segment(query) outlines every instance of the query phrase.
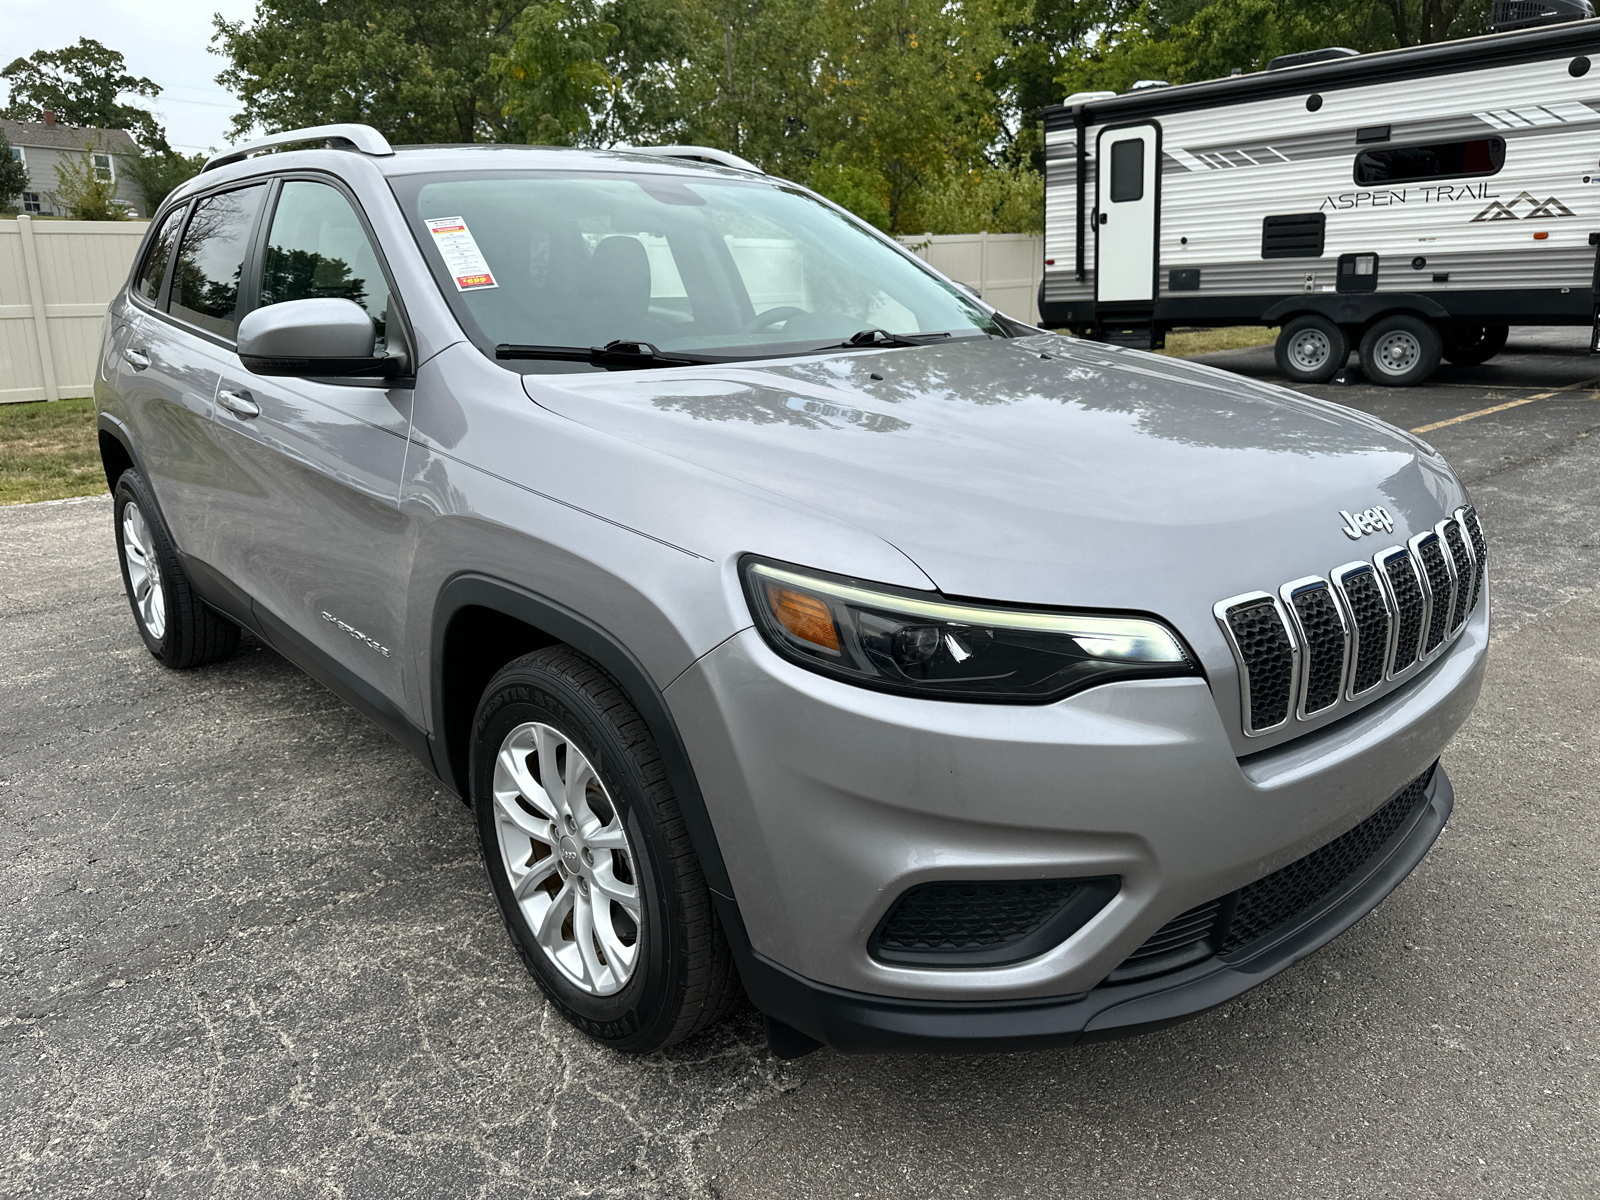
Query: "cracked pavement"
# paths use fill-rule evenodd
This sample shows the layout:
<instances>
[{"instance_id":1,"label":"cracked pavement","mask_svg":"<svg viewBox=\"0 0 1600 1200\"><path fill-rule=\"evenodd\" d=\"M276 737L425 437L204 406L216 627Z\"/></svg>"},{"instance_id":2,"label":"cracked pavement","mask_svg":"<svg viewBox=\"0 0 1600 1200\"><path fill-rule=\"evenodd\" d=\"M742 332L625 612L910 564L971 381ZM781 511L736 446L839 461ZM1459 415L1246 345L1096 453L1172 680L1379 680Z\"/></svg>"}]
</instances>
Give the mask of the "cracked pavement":
<instances>
[{"instance_id":1,"label":"cracked pavement","mask_svg":"<svg viewBox=\"0 0 1600 1200\"><path fill-rule=\"evenodd\" d=\"M632 1060L599 1049L550 1013L512 951L486 889L468 814L382 733L252 639L231 662L189 673L164 672L137 640L118 576L105 497L0 509L0 855L0 1196L11 1197L890 1197L1591 1197L1600 1191L1600 954L1600 822L1593 799L1600 718L1600 391L1583 388L1427 434L1468 480L1492 541L1496 635L1479 711L1446 754L1458 808L1434 852L1377 912L1314 957L1201 1019L1139 1040L990 1058L771 1058L752 1011L667 1053ZM1533 331L1476 373L1447 369L1428 387L1398 393L1355 384L1307 389L1411 427L1600 375L1576 332ZM1241 372L1271 376L1270 348L1212 357Z\"/></svg>"}]
</instances>

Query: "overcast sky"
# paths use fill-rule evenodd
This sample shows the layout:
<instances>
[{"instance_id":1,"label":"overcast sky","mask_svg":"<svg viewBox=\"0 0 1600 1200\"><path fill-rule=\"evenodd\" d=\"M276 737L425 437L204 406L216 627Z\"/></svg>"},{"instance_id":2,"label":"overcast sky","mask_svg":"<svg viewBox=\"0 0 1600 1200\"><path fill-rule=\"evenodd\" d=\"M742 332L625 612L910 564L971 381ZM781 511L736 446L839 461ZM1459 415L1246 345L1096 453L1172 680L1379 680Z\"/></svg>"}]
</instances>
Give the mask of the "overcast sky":
<instances>
[{"instance_id":1,"label":"overcast sky","mask_svg":"<svg viewBox=\"0 0 1600 1200\"><path fill-rule=\"evenodd\" d=\"M154 102L124 97L156 111L174 146L189 152L225 146L231 117L240 109L233 96L213 81L224 61L209 51L213 13L220 12L229 21L251 16L256 0L49 0L48 4L0 0L0 66L40 49L57 49L88 36L125 55L131 75L148 77L165 90Z\"/></svg>"}]
</instances>

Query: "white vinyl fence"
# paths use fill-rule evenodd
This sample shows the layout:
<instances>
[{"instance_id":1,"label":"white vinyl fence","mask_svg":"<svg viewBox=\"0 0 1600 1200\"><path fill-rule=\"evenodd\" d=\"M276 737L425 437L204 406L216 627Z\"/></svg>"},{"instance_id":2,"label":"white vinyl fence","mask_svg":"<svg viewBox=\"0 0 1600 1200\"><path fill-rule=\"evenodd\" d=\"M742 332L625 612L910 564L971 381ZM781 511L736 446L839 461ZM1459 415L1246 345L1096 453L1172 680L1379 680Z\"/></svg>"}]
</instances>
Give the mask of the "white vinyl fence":
<instances>
[{"instance_id":1,"label":"white vinyl fence","mask_svg":"<svg viewBox=\"0 0 1600 1200\"><path fill-rule=\"evenodd\" d=\"M26 216L0 222L0 403L91 395L103 317L110 300L126 277L147 222L36 221ZM1037 294L1042 272L1042 239L1034 234L980 234L907 236L900 239L913 252L950 277L977 289L984 299L1007 314L1031 324L1038 322Z\"/></svg>"},{"instance_id":2,"label":"white vinyl fence","mask_svg":"<svg viewBox=\"0 0 1600 1200\"><path fill-rule=\"evenodd\" d=\"M949 277L974 288L989 303L1007 315L1030 324L1038 324L1037 296L1042 277L1043 240L1041 235L976 233L972 234L901 236L901 243Z\"/></svg>"},{"instance_id":3,"label":"white vinyl fence","mask_svg":"<svg viewBox=\"0 0 1600 1200\"><path fill-rule=\"evenodd\" d=\"M103 320L108 304L125 279L148 222L35 221L25 215L13 220L0 220L0 403L92 395Z\"/></svg>"}]
</instances>

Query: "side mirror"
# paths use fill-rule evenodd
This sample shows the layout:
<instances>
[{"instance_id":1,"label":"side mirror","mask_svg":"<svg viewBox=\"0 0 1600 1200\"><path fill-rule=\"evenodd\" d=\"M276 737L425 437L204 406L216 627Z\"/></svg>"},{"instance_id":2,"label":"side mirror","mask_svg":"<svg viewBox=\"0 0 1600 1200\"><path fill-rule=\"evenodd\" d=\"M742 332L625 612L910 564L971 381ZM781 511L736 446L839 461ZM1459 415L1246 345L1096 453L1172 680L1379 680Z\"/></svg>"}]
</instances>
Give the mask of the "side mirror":
<instances>
[{"instance_id":1,"label":"side mirror","mask_svg":"<svg viewBox=\"0 0 1600 1200\"><path fill-rule=\"evenodd\" d=\"M983 298L978 289L968 284L957 281L953 281L956 288L973 299L978 301L983 302Z\"/></svg>"},{"instance_id":2,"label":"side mirror","mask_svg":"<svg viewBox=\"0 0 1600 1200\"><path fill-rule=\"evenodd\" d=\"M334 298L309 298L257 308L240 320L236 350L245 369L262 376L293 376L396 375L404 368L398 359L375 355L375 326L365 310L351 300Z\"/></svg>"}]
</instances>

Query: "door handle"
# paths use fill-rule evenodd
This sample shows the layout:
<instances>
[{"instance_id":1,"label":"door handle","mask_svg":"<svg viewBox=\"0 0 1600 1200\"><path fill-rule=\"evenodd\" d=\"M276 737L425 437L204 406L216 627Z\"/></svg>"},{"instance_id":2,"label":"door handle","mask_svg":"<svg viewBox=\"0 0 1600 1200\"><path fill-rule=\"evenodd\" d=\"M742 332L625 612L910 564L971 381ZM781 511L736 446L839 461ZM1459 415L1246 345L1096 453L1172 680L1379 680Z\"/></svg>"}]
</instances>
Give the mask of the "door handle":
<instances>
[{"instance_id":1,"label":"door handle","mask_svg":"<svg viewBox=\"0 0 1600 1200\"><path fill-rule=\"evenodd\" d=\"M238 392L222 389L217 394L218 403L240 418L248 419L258 416L261 410L259 406L247 392Z\"/></svg>"},{"instance_id":2,"label":"door handle","mask_svg":"<svg viewBox=\"0 0 1600 1200\"><path fill-rule=\"evenodd\" d=\"M142 370L149 367L151 360L146 352L129 347L124 347L121 352L122 358L136 370Z\"/></svg>"},{"instance_id":3,"label":"door handle","mask_svg":"<svg viewBox=\"0 0 1600 1200\"><path fill-rule=\"evenodd\" d=\"M1099 215L1099 225L1105 225L1108 223L1108 214L1102 211Z\"/></svg>"}]
</instances>

